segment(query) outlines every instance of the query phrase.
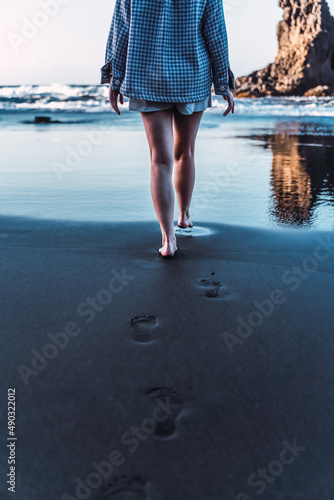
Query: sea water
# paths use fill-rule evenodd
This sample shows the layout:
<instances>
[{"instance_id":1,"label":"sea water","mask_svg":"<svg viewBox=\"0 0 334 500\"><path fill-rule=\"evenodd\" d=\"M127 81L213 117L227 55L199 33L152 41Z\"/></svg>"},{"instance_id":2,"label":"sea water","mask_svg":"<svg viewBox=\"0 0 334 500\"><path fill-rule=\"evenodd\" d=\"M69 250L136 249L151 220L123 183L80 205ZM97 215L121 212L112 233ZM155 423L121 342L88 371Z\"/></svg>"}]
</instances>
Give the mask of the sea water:
<instances>
[{"instance_id":1,"label":"sea water","mask_svg":"<svg viewBox=\"0 0 334 500\"><path fill-rule=\"evenodd\" d=\"M120 105L121 115L117 115L111 108L108 101L108 87L104 85L72 85L55 84L37 86L27 85L0 87L0 139L1 155L0 214L64 220L116 221L156 220L150 189L149 149L140 113L128 112L128 99L124 96L124 105ZM333 229L334 223L334 98L270 97L255 99L236 99L235 113L224 117L226 102L222 97L213 95L213 108L204 112L197 138L195 151L196 180L191 208L191 217L195 223L217 222L260 227L286 226L313 229ZM36 117L50 118L50 123L35 123Z\"/></svg>"}]
</instances>

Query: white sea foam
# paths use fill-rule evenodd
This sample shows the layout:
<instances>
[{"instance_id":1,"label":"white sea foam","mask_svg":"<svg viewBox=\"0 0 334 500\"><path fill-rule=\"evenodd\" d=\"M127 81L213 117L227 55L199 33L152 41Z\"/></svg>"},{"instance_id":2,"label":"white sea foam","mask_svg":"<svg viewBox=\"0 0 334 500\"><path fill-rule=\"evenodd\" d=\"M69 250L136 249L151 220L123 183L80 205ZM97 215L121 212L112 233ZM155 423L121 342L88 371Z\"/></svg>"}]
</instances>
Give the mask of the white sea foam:
<instances>
[{"instance_id":1,"label":"white sea foam","mask_svg":"<svg viewBox=\"0 0 334 500\"><path fill-rule=\"evenodd\" d=\"M34 85L4 86L0 87L0 111L52 111L85 112L105 112L110 110L110 105L108 101L108 87L104 85L69 85L58 83L47 85ZM239 116L252 117L261 117L265 116L272 117L302 117L313 116L334 117L334 97L265 97L253 99L236 99L236 107L235 114ZM226 107L226 103L221 96L213 96L213 107L208 111L213 114L222 112ZM125 96L122 109L128 109L128 100Z\"/></svg>"}]
</instances>

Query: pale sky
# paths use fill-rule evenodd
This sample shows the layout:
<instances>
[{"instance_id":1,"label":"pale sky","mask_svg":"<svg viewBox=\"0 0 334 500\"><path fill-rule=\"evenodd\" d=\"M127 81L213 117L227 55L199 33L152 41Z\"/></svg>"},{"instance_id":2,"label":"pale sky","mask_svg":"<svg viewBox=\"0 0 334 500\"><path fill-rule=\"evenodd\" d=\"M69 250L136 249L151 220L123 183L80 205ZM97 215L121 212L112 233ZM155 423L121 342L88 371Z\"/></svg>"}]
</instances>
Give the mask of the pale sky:
<instances>
[{"instance_id":1,"label":"pale sky","mask_svg":"<svg viewBox=\"0 0 334 500\"><path fill-rule=\"evenodd\" d=\"M115 0L16 0L11 2L1 0L0 35L0 64L1 70L0 85L66 83L81 84L100 84L100 69L104 62L105 48ZM230 64L236 76L240 76L265 66L274 59L277 49L276 30L277 22L282 19L283 10L278 7L278 0L224 0L224 6L229 42ZM334 0L328 0L331 10L334 15Z\"/></svg>"}]
</instances>

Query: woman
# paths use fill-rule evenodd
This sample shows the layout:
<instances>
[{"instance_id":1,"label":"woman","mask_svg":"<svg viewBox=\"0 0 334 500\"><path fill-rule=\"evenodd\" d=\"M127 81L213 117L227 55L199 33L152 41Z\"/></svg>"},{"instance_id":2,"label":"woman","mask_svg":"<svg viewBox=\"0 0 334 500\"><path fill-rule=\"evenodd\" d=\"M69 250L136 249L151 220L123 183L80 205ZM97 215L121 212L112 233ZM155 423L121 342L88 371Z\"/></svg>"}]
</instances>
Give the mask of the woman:
<instances>
[{"instance_id":1,"label":"woman","mask_svg":"<svg viewBox=\"0 0 334 500\"><path fill-rule=\"evenodd\" d=\"M234 77L229 65L228 44L222 0L116 0L106 49L105 64L101 69L101 84L109 83L109 97L112 108L119 114L118 94L123 105L123 95L129 97L129 111L140 111L149 144L151 164L151 193L162 234L162 247L158 250L161 257L172 257L178 248L174 231L174 193L172 177L174 164L174 183L179 208L178 217L178 226L184 228L193 226L189 213L195 177L194 153L196 136L204 110L211 106L211 90L213 82L215 94L223 96L229 103L224 116L235 109L232 90L235 90Z\"/></svg>"}]
</instances>

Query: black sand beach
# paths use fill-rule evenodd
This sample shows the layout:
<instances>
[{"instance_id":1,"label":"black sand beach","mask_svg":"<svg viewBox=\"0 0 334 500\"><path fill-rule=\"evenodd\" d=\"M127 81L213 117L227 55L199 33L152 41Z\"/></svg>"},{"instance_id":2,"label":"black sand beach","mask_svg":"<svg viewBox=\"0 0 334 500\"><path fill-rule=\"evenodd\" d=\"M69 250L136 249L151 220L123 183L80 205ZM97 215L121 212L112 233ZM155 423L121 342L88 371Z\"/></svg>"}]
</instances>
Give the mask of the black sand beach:
<instances>
[{"instance_id":1,"label":"black sand beach","mask_svg":"<svg viewBox=\"0 0 334 500\"><path fill-rule=\"evenodd\" d=\"M95 223L48 221L2 216L0 226L2 291L1 328L3 358L2 395L6 395L8 386L16 387L17 437L17 491L14 496L1 481L1 497L20 500L89 499L136 500L218 500L275 499L331 500L334 492L333 467L333 311L334 236L329 232L282 229L274 231L216 224L196 223L194 232L177 233L179 251L173 260L159 259L160 236L158 223Z\"/></svg>"}]
</instances>

